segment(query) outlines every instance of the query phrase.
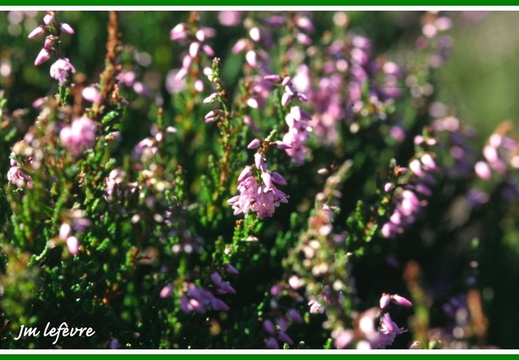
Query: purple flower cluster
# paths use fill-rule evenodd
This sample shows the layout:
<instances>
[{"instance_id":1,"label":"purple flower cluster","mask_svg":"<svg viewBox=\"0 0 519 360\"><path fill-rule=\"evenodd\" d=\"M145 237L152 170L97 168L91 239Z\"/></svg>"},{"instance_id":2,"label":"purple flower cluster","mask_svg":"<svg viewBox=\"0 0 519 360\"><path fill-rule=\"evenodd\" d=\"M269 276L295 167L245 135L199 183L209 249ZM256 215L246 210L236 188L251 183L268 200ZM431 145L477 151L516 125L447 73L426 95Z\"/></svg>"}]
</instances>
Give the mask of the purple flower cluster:
<instances>
[{"instance_id":1,"label":"purple flower cluster","mask_svg":"<svg viewBox=\"0 0 519 360\"><path fill-rule=\"evenodd\" d=\"M214 310L219 311L228 311L229 307L220 299L214 296L212 292L201 287L199 287L191 283L188 286L187 290L180 300L180 307L183 312L187 314L188 313L195 312L200 314L204 314L208 311Z\"/></svg>"},{"instance_id":2,"label":"purple flower cluster","mask_svg":"<svg viewBox=\"0 0 519 360\"><path fill-rule=\"evenodd\" d=\"M82 117L74 119L71 124L61 129L59 136L63 146L71 152L75 156L80 156L86 149L90 149L94 147L96 140L97 124L91 119L84 114Z\"/></svg>"},{"instance_id":3,"label":"purple flower cluster","mask_svg":"<svg viewBox=\"0 0 519 360\"><path fill-rule=\"evenodd\" d=\"M305 110L298 106L291 106L290 111L285 117L286 124L288 125L288 129L283 138L283 142L286 146L285 151L291 157L292 161L298 165L303 165L306 155L309 151L306 145L309 138L309 133L313 130L310 123L312 116ZM292 78L288 76L282 77L276 74L271 74L263 77L264 80L270 83L280 83L284 91L281 98L281 105L284 107L288 106L294 98L304 102L308 101L306 95L300 91L296 90L292 82ZM270 90L266 90L267 95Z\"/></svg>"},{"instance_id":4,"label":"purple flower cluster","mask_svg":"<svg viewBox=\"0 0 519 360\"><path fill-rule=\"evenodd\" d=\"M50 67L50 76L58 81L62 85L66 82L69 74L77 71L67 58L61 56L61 53L59 49L59 38L62 31L71 35L75 33L73 29L68 23L58 23L55 18L55 13L51 11L44 16L43 21L44 24L37 27L27 36L31 39L41 36L48 30L51 34L45 38L44 44L35 61L34 65L38 66L49 60L53 54L58 58Z\"/></svg>"},{"instance_id":5,"label":"purple flower cluster","mask_svg":"<svg viewBox=\"0 0 519 360\"><path fill-rule=\"evenodd\" d=\"M412 303L405 298L397 294L391 295L384 292L379 302L379 308L375 307L368 309L359 315L357 321L358 327L357 331L350 329L337 329L331 334L335 339L335 346L338 348L347 348L356 338L360 336L356 344L356 349L382 349L392 344L397 336L407 331L399 326L392 320L387 308L391 302L398 306L411 307ZM378 326L374 325L378 323Z\"/></svg>"},{"instance_id":6,"label":"purple flower cluster","mask_svg":"<svg viewBox=\"0 0 519 360\"><path fill-rule=\"evenodd\" d=\"M293 106L285 118L286 123L288 126L288 130L283 138L283 143L289 147L285 151L291 158L293 162L299 165L303 164L306 156L309 151L305 145L309 138L309 134L312 130L312 128L308 122L313 119L306 111L297 106Z\"/></svg>"},{"instance_id":7,"label":"purple flower cluster","mask_svg":"<svg viewBox=\"0 0 519 360\"><path fill-rule=\"evenodd\" d=\"M213 286L209 290L203 287L197 286L193 283L188 283L187 288L180 299L180 309L187 314L193 312L203 314L210 310L221 311L228 311L229 309L228 305L223 301L215 296L215 294L221 295L226 294L236 294L235 290L228 282L224 281L218 272L212 272L209 277ZM172 294L173 290L173 286L170 283L161 290L160 296L164 298ZM223 267L224 271L230 274L239 274L238 270L230 264L224 264Z\"/></svg>"},{"instance_id":8,"label":"purple flower cluster","mask_svg":"<svg viewBox=\"0 0 519 360\"><path fill-rule=\"evenodd\" d=\"M394 197L395 204L395 208L390 216L389 221L383 225L381 231L383 236L387 238L394 238L412 225L416 220L416 218L421 209L428 204L427 200L419 198L422 197L428 197L432 196L432 192L431 187L435 185L436 181L431 174L440 171L431 153L425 152L418 157L412 159L409 164L409 170L412 172L407 184L394 190L392 184L388 183L385 187L386 192L395 191L396 193ZM415 143L419 144L425 140L420 136L415 137Z\"/></svg>"},{"instance_id":9,"label":"purple flower cluster","mask_svg":"<svg viewBox=\"0 0 519 360\"><path fill-rule=\"evenodd\" d=\"M430 55L428 60L431 67L436 68L440 67L449 58L452 45L452 39L449 35L441 35L452 27L452 21L450 18L443 16L439 16L438 12L430 11L423 17L422 36L417 39L416 44L419 49L426 49L429 47L436 50Z\"/></svg>"},{"instance_id":10,"label":"purple flower cluster","mask_svg":"<svg viewBox=\"0 0 519 360\"><path fill-rule=\"evenodd\" d=\"M20 188L27 186L28 188L32 188L33 184L31 176L25 173L14 159L10 158L10 169L8 170L7 177L8 181Z\"/></svg>"},{"instance_id":11,"label":"purple flower cluster","mask_svg":"<svg viewBox=\"0 0 519 360\"><path fill-rule=\"evenodd\" d=\"M59 239L65 242L69 251L73 255L77 255L80 249L80 242L74 231L82 233L86 231L92 224L90 220L84 217L82 210L76 210L71 213L70 219L62 224L59 231Z\"/></svg>"},{"instance_id":12,"label":"purple flower cluster","mask_svg":"<svg viewBox=\"0 0 519 360\"><path fill-rule=\"evenodd\" d=\"M280 284L276 284L271 287L270 293L272 298L269 304L270 306L270 318L263 320L263 330L265 334L265 344L268 348L275 349L280 348L280 343L284 344L293 345L294 343L293 339L287 334L287 330L291 324L295 323L302 324L305 322L299 312L294 307L282 307L280 304L280 299L283 293L283 288Z\"/></svg>"},{"instance_id":13,"label":"purple flower cluster","mask_svg":"<svg viewBox=\"0 0 519 360\"><path fill-rule=\"evenodd\" d=\"M344 39L331 41L324 49L323 59L322 63L309 65L303 63L299 65L292 81L296 90L307 94L309 105L314 109L311 124L317 137L325 144L332 145L340 139L337 130L340 121L350 119L350 131L355 132L359 131L359 125L355 120L357 116L378 118L382 121L386 120L387 106L403 95L401 83L404 73L395 62L372 58L372 43L365 37L355 34L348 34ZM334 22L339 26L344 26L347 22L347 15L343 13L337 13L334 17ZM310 75L310 67L317 67L320 72L319 80L316 84ZM399 140L405 135L397 125L394 130ZM366 93L366 84L370 85Z\"/></svg>"},{"instance_id":14,"label":"purple flower cluster","mask_svg":"<svg viewBox=\"0 0 519 360\"><path fill-rule=\"evenodd\" d=\"M242 213L248 216L251 212L256 213L259 218L272 217L276 208L282 203L288 203L288 196L282 191L277 188L276 184L283 185L287 184L283 176L276 171L272 171L268 170L268 165L264 156L264 151L261 149L254 155L255 163L252 167L248 165L243 169L238 178L238 190L240 194L233 197L226 202L233 207L235 216ZM255 139L249 144L249 148L259 147L260 143L260 139Z\"/></svg>"},{"instance_id":15,"label":"purple flower cluster","mask_svg":"<svg viewBox=\"0 0 519 360\"><path fill-rule=\"evenodd\" d=\"M264 74L271 74L269 67L271 60L270 56L266 50L271 47L272 47L273 43L272 35L267 27L261 27L248 22L244 25L249 28L248 37L239 39L233 46L231 50L233 54L245 53L245 63L252 69L260 69Z\"/></svg>"},{"instance_id":16,"label":"purple flower cluster","mask_svg":"<svg viewBox=\"0 0 519 360\"><path fill-rule=\"evenodd\" d=\"M476 163L475 168L476 174L485 180L491 177L491 170L499 174L503 174L510 168L519 169L519 143L509 136L495 132L490 137L483 150L483 155L486 160Z\"/></svg>"},{"instance_id":17,"label":"purple flower cluster","mask_svg":"<svg viewBox=\"0 0 519 360\"><path fill-rule=\"evenodd\" d=\"M181 68L173 70L168 76L167 82L167 86L170 93L181 91L185 86L185 80L194 64L200 68L200 52L204 53L207 57L214 57L215 53L212 47L206 43L207 39L214 37L216 33L215 29L207 27L197 28L193 24L183 23L178 24L170 30L170 39L179 43L187 47L187 53L184 55ZM204 91L204 82L197 76L194 80L194 89L198 92ZM210 71L210 68L204 68L204 73ZM180 84L172 84L176 82Z\"/></svg>"}]
</instances>

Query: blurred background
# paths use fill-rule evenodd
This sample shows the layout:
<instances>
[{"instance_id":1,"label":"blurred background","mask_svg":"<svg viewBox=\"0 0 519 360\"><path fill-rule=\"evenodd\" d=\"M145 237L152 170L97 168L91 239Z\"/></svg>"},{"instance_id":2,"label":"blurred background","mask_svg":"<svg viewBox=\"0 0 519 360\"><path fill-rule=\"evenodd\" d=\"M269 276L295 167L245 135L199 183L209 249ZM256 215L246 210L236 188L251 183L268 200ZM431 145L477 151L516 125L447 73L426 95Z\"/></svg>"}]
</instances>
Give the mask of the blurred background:
<instances>
[{"instance_id":1,"label":"blurred background","mask_svg":"<svg viewBox=\"0 0 519 360\"><path fill-rule=\"evenodd\" d=\"M453 43L450 59L439 69L439 99L447 105L450 111L464 122L474 125L485 139L500 121L511 120L515 125L518 121L519 64L517 57L519 46L516 35L519 31L519 12L491 12L457 11L441 13L453 19L452 27L447 33L452 37ZM37 67L25 65L34 61L43 43L43 38L27 39L27 34L41 22L43 13L12 11L0 12L0 87L8 92L9 109L25 107L39 97L53 92L54 81L47 75L50 62ZM182 12L146 12L122 12L121 17L121 29L123 42L128 45L140 68L137 73L152 92L161 93L162 98L167 98L165 77L170 69L180 67L177 45L169 39L169 32L173 26L187 18L187 14ZM88 82L96 82L105 52L106 24L107 14L102 12L66 11L58 15L62 21L70 23L76 31L76 35L63 37L63 50L80 73L86 74ZM350 23L349 28L372 39L377 53L390 53L403 47L412 48L421 30L420 19L424 12L408 11L383 12L371 11L367 12L348 12ZM221 26L218 20L218 12L201 12L201 21L218 29L218 35L214 42L217 55L225 58L234 42L240 37L239 26ZM312 14L317 30L329 25L333 12L316 12ZM223 71L232 82L234 65L231 60Z\"/></svg>"}]
</instances>

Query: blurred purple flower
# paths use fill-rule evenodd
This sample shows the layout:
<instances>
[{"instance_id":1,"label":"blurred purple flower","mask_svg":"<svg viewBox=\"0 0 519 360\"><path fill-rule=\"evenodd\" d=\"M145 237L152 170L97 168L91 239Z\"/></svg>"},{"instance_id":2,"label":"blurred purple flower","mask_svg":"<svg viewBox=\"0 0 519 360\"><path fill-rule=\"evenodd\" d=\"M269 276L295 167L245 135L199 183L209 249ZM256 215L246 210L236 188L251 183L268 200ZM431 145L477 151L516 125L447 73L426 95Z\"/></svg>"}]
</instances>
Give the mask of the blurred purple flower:
<instances>
[{"instance_id":1,"label":"blurred purple flower","mask_svg":"<svg viewBox=\"0 0 519 360\"><path fill-rule=\"evenodd\" d=\"M60 132L60 139L64 147L70 151L75 156L79 156L87 149L93 148L95 144L96 138L97 125L93 120L86 116L81 116L83 117L74 119L71 125L63 128Z\"/></svg>"},{"instance_id":2,"label":"blurred purple flower","mask_svg":"<svg viewBox=\"0 0 519 360\"><path fill-rule=\"evenodd\" d=\"M75 67L73 66L67 58L61 58L51 65L50 70L50 76L58 81L62 86L66 81L69 73L75 73L76 71Z\"/></svg>"}]
</instances>

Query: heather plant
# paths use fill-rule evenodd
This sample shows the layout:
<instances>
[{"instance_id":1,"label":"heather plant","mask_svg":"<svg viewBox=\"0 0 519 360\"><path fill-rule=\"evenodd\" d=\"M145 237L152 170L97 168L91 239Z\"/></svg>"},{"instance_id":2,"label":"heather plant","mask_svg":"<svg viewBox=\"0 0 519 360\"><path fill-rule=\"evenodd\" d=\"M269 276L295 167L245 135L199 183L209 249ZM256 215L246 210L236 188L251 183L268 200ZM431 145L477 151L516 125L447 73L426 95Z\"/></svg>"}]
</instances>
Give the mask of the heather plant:
<instances>
[{"instance_id":1,"label":"heather plant","mask_svg":"<svg viewBox=\"0 0 519 360\"><path fill-rule=\"evenodd\" d=\"M509 287L516 274L519 147L511 122L503 122L485 143L457 114L456 105L437 100L437 75L455 45L447 33L454 22L437 12L413 13L405 34L382 46L377 42L384 34L362 33L360 15L343 12L244 12L236 11L138 14L130 12L86 13L12 11L3 15L11 22L7 37L24 38L20 49L14 43L2 53L0 107L0 224L0 342L3 348L217 348L364 349L405 348L409 349L516 347L517 320L506 315L518 293ZM85 53L86 43L104 43L104 53ZM106 20L106 29L91 30L92 16ZM19 80L33 97L19 99ZM154 33L143 30L153 23Z\"/></svg>"}]
</instances>

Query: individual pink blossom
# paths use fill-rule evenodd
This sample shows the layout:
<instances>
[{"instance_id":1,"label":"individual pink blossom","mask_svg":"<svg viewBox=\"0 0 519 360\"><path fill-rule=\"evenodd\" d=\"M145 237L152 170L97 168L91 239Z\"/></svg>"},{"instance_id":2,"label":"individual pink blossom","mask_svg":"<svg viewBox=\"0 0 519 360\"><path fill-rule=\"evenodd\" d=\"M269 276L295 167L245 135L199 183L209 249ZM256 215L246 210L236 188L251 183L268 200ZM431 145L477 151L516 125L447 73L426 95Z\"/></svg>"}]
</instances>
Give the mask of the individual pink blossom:
<instances>
[{"instance_id":1,"label":"individual pink blossom","mask_svg":"<svg viewBox=\"0 0 519 360\"><path fill-rule=\"evenodd\" d=\"M398 335L403 333L407 331L399 328L397 324L393 322L389 314L390 313L385 313L380 320L379 335L372 343L373 346L379 348L384 348L392 344L397 335Z\"/></svg>"},{"instance_id":2,"label":"individual pink blossom","mask_svg":"<svg viewBox=\"0 0 519 360\"><path fill-rule=\"evenodd\" d=\"M65 240L70 236L71 236L72 231L72 227L71 226L69 223L63 223L60 228L59 234L59 238L63 240Z\"/></svg>"},{"instance_id":3,"label":"individual pink blossom","mask_svg":"<svg viewBox=\"0 0 519 360\"><path fill-rule=\"evenodd\" d=\"M45 29L43 26L39 26L32 30L31 32L28 36L29 39L32 39L42 35L45 33Z\"/></svg>"},{"instance_id":4,"label":"individual pink blossom","mask_svg":"<svg viewBox=\"0 0 519 360\"><path fill-rule=\"evenodd\" d=\"M381 309L385 309L390 303L391 299L391 295L386 293L384 293L381 297L379 302L379 306Z\"/></svg>"},{"instance_id":5,"label":"individual pink blossom","mask_svg":"<svg viewBox=\"0 0 519 360\"><path fill-rule=\"evenodd\" d=\"M160 296L161 298L165 298L171 295L173 291L173 285L169 284L162 288L160 292Z\"/></svg>"},{"instance_id":6,"label":"individual pink blossom","mask_svg":"<svg viewBox=\"0 0 519 360\"><path fill-rule=\"evenodd\" d=\"M96 104L100 104L102 102L102 98L100 93L98 89L93 86L88 86L83 89L82 94L83 98L88 101Z\"/></svg>"},{"instance_id":7,"label":"individual pink blossom","mask_svg":"<svg viewBox=\"0 0 519 360\"><path fill-rule=\"evenodd\" d=\"M55 16L54 12L49 12L44 16L43 20L46 26L50 25L53 22L55 21Z\"/></svg>"},{"instance_id":8,"label":"individual pink blossom","mask_svg":"<svg viewBox=\"0 0 519 360\"><path fill-rule=\"evenodd\" d=\"M7 176L8 181L20 188L26 186L31 189L33 185L32 178L21 169L17 163L13 161L11 165L11 167L8 171Z\"/></svg>"},{"instance_id":9,"label":"individual pink blossom","mask_svg":"<svg viewBox=\"0 0 519 360\"><path fill-rule=\"evenodd\" d=\"M34 64L36 66L38 66L49 60L51 56L50 52L47 49L43 48L42 48L36 58Z\"/></svg>"},{"instance_id":10,"label":"individual pink blossom","mask_svg":"<svg viewBox=\"0 0 519 360\"><path fill-rule=\"evenodd\" d=\"M71 35L73 35L75 32L71 26L69 24L65 23L61 23L60 25L60 29L65 32Z\"/></svg>"},{"instance_id":11,"label":"individual pink blossom","mask_svg":"<svg viewBox=\"0 0 519 360\"><path fill-rule=\"evenodd\" d=\"M235 26L239 25L244 14L244 12L242 11L220 11L218 15L218 19L221 24L225 26Z\"/></svg>"},{"instance_id":12,"label":"individual pink blossom","mask_svg":"<svg viewBox=\"0 0 519 360\"><path fill-rule=\"evenodd\" d=\"M395 295L391 295L391 300L398 305L406 307L410 307L413 306L412 302L405 298L397 294L393 294Z\"/></svg>"},{"instance_id":13,"label":"individual pink blossom","mask_svg":"<svg viewBox=\"0 0 519 360\"><path fill-rule=\"evenodd\" d=\"M67 58L59 58L50 68L50 74L54 79L58 80L61 85L65 83L70 72L71 73L75 73L76 71L75 67L73 66Z\"/></svg>"},{"instance_id":14,"label":"individual pink blossom","mask_svg":"<svg viewBox=\"0 0 519 360\"><path fill-rule=\"evenodd\" d=\"M171 40L176 41L178 40L187 38L188 32L188 24L184 23L179 23L175 27L174 26L170 32L170 36Z\"/></svg>"},{"instance_id":15,"label":"individual pink blossom","mask_svg":"<svg viewBox=\"0 0 519 360\"><path fill-rule=\"evenodd\" d=\"M345 348L352 342L354 338L354 334L353 330L349 329L347 329L340 332L340 333L335 339L334 343L336 348L341 349Z\"/></svg>"},{"instance_id":16,"label":"individual pink blossom","mask_svg":"<svg viewBox=\"0 0 519 360\"><path fill-rule=\"evenodd\" d=\"M78 156L82 154L84 150L92 148L95 146L97 126L93 120L86 116L82 116L81 118L76 118L71 125L63 128L60 132L60 139L64 147L70 151L74 156Z\"/></svg>"},{"instance_id":17,"label":"individual pink blossom","mask_svg":"<svg viewBox=\"0 0 519 360\"><path fill-rule=\"evenodd\" d=\"M79 251L79 241L77 237L75 236L69 236L66 241L67 247L69 251L72 255L76 255Z\"/></svg>"},{"instance_id":18,"label":"individual pink blossom","mask_svg":"<svg viewBox=\"0 0 519 360\"><path fill-rule=\"evenodd\" d=\"M247 145L247 149L253 149L258 148L261 144L261 140L257 138L255 138Z\"/></svg>"}]
</instances>

